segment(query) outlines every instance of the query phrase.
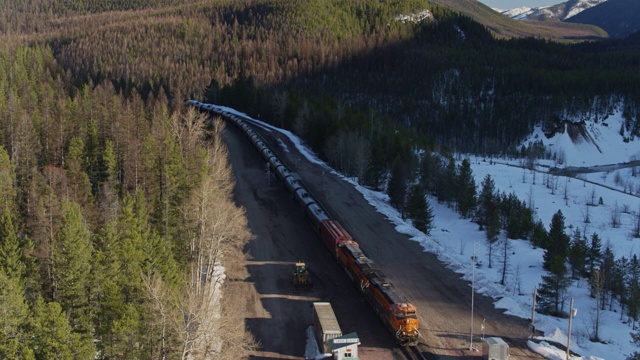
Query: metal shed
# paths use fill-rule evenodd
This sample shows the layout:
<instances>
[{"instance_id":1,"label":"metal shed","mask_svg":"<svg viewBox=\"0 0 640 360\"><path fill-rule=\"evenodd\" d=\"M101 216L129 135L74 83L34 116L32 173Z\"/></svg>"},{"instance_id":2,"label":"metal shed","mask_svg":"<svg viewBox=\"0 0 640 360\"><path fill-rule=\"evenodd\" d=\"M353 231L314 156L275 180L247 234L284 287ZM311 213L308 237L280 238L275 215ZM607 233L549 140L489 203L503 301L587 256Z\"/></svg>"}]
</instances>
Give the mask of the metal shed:
<instances>
[{"instance_id":1,"label":"metal shed","mask_svg":"<svg viewBox=\"0 0 640 360\"><path fill-rule=\"evenodd\" d=\"M483 359L490 360L509 360L509 346L505 341L498 337L489 337L491 338L486 338L483 344Z\"/></svg>"},{"instance_id":2,"label":"metal shed","mask_svg":"<svg viewBox=\"0 0 640 360\"><path fill-rule=\"evenodd\" d=\"M342 336L342 332L340 328L330 303L326 302L313 302L314 312L314 327L319 347L323 353L327 353L332 352L328 341L334 338Z\"/></svg>"}]
</instances>

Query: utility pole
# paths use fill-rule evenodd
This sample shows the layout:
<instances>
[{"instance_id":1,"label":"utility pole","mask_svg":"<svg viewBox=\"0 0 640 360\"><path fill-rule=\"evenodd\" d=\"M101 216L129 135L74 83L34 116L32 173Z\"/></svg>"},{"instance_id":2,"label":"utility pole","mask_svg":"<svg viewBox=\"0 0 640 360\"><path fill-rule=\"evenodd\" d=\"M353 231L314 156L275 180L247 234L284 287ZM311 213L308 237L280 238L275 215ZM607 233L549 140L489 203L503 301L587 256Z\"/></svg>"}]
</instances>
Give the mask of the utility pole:
<instances>
[{"instance_id":1,"label":"utility pole","mask_svg":"<svg viewBox=\"0 0 640 360\"><path fill-rule=\"evenodd\" d=\"M569 321L568 330L567 348L566 351L566 360L570 360L570 348L571 334L572 318L577 315L577 309L573 308L574 298L573 300L573 296L570 301Z\"/></svg>"},{"instance_id":2,"label":"utility pole","mask_svg":"<svg viewBox=\"0 0 640 360\"><path fill-rule=\"evenodd\" d=\"M535 316L535 311L537 292L537 286L534 286L534 288L532 304L531 321L530 326L530 336L532 340L535 332L534 318Z\"/></svg>"},{"instance_id":3,"label":"utility pole","mask_svg":"<svg viewBox=\"0 0 640 360\"><path fill-rule=\"evenodd\" d=\"M471 317L470 338L470 345L469 349L470 351L474 351L475 350L473 346L473 324L474 304L474 300L475 272L475 264L477 257L476 259L475 250L475 238L474 240L473 255L471 259L472 259L472 282L471 313Z\"/></svg>"}]
</instances>

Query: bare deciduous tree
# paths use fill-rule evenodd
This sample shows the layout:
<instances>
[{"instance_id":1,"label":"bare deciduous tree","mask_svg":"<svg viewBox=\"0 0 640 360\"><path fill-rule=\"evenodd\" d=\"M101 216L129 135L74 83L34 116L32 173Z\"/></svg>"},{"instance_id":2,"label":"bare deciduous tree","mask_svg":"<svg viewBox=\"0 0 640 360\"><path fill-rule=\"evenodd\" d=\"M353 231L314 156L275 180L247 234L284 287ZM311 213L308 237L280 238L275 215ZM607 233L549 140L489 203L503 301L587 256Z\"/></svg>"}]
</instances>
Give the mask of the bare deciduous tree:
<instances>
[{"instance_id":1,"label":"bare deciduous tree","mask_svg":"<svg viewBox=\"0 0 640 360\"><path fill-rule=\"evenodd\" d=\"M620 215L620 210L617 201L616 201L612 210L610 214L610 225L615 228L618 228L620 225L620 220L621 222Z\"/></svg>"},{"instance_id":2,"label":"bare deciduous tree","mask_svg":"<svg viewBox=\"0 0 640 360\"><path fill-rule=\"evenodd\" d=\"M591 317L593 328L592 341L599 341L599 329L601 325L602 320L601 315L602 310L604 306L604 297L602 294L604 290L605 284L605 273L603 269L596 269L592 272L591 279L592 290L595 296L595 307L591 313Z\"/></svg>"},{"instance_id":3,"label":"bare deciduous tree","mask_svg":"<svg viewBox=\"0 0 640 360\"><path fill-rule=\"evenodd\" d=\"M511 248L508 237L503 237L502 239L501 248L502 252L501 273L501 279L500 284L503 285L505 284L505 280L508 272L509 262L509 255L511 251Z\"/></svg>"},{"instance_id":4,"label":"bare deciduous tree","mask_svg":"<svg viewBox=\"0 0 640 360\"><path fill-rule=\"evenodd\" d=\"M252 343L244 329L230 331L224 328L244 323L237 307L242 305L238 302L230 302L225 304L224 312L220 310L220 294L222 282L218 272L220 265L238 263L243 258L242 249L251 236L247 224L243 209L236 206L232 200L232 188L234 183L228 159L228 151L220 138L224 126L220 120L213 120L212 143L208 150L208 171L199 187L195 189L187 212L193 216L190 237L190 249L193 259L189 284L177 307L181 314L174 323L182 343L182 358L192 357L204 359L221 359L241 356L239 348L248 348ZM237 344L232 344L223 338L226 336L238 336L244 339ZM226 334L238 330L240 334ZM233 356L228 351L234 351Z\"/></svg>"}]
</instances>

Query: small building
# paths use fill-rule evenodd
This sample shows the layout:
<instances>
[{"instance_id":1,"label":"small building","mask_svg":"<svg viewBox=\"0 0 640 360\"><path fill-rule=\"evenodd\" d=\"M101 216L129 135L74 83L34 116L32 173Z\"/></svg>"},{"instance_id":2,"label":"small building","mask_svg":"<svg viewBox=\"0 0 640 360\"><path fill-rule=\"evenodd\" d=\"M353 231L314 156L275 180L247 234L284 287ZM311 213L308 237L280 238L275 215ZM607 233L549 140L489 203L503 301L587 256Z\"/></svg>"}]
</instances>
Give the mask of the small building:
<instances>
[{"instance_id":1,"label":"small building","mask_svg":"<svg viewBox=\"0 0 640 360\"><path fill-rule=\"evenodd\" d=\"M483 359L488 360L509 360L509 346L505 341L498 337L489 337L491 338L486 338L483 344Z\"/></svg>"},{"instance_id":2,"label":"small building","mask_svg":"<svg viewBox=\"0 0 640 360\"><path fill-rule=\"evenodd\" d=\"M334 338L329 340L329 346L334 360L341 360L345 359L352 360L358 360L358 345L360 345L359 339L357 333L353 332L340 337Z\"/></svg>"}]
</instances>

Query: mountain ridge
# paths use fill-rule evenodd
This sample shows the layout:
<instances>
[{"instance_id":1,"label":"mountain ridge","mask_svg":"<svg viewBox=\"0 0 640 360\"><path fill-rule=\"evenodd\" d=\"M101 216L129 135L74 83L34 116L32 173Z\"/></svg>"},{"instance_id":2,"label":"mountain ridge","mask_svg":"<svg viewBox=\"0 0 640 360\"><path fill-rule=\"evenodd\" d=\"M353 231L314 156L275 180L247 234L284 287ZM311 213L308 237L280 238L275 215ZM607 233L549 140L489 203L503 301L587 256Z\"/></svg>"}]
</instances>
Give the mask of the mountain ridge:
<instances>
[{"instance_id":1,"label":"mountain ridge","mask_svg":"<svg viewBox=\"0 0 640 360\"><path fill-rule=\"evenodd\" d=\"M576 23L589 24L600 27L608 33L611 38L624 38L640 30L640 1L634 0L608 0L598 5L588 9L566 20L567 23Z\"/></svg>"},{"instance_id":2,"label":"mountain ridge","mask_svg":"<svg viewBox=\"0 0 640 360\"><path fill-rule=\"evenodd\" d=\"M541 21L558 20L563 21L576 15L583 11L607 1L608 0L570 0L563 3L532 8L524 6L508 10L501 11L501 13L515 20L532 20Z\"/></svg>"}]
</instances>

